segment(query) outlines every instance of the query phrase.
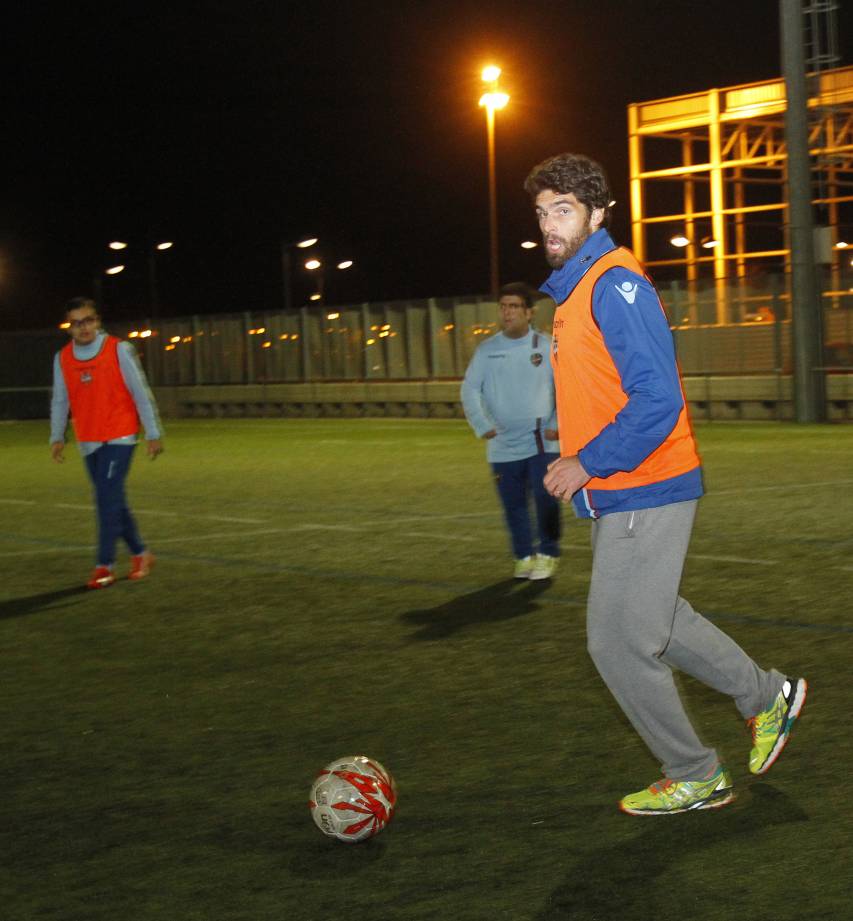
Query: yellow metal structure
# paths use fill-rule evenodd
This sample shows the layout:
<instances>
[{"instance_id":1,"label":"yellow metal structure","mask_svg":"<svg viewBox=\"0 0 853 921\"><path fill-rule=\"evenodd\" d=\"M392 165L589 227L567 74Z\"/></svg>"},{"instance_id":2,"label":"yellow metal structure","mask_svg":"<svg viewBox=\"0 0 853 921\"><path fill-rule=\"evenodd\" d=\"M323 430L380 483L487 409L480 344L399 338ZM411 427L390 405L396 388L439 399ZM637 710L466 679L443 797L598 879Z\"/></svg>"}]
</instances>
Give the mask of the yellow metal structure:
<instances>
[{"instance_id":1,"label":"yellow metal structure","mask_svg":"<svg viewBox=\"0 0 853 921\"><path fill-rule=\"evenodd\" d=\"M763 271L789 269L786 196L785 84L782 78L632 104L628 108L631 221L633 250L648 267L675 267L664 272L682 272L689 290L712 279L717 291L716 323L740 321L727 290L744 288ZM820 261L831 266L833 290L839 288L844 260L849 261L849 250L839 249L836 244L853 241L839 237L839 226L849 234L848 213L853 202L853 66L824 71L811 77L810 110L810 148L813 159L813 199L819 214L816 242ZM683 235L689 242L676 252L669 241L675 235Z\"/></svg>"}]
</instances>

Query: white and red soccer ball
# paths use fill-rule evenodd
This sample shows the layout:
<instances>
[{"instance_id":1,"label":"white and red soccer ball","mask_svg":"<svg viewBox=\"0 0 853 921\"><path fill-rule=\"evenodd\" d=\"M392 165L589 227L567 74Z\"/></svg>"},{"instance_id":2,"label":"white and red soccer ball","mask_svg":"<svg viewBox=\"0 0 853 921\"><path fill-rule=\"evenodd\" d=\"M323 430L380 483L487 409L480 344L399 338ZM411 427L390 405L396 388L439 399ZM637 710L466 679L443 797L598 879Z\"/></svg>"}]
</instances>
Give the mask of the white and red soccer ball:
<instances>
[{"instance_id":1,"label":"white and red soccer ball","mask_svg":"<svg viewBox=\"0 0 853 921\"><path fill-rule=\"evenodd\" d=\"M311 788L309 806L315 825L326 835L348 843L356 843L375 836L386 826L393 816L396 807L397 791L393 776L378 762L361 754L335 761L320 771Z\"/></svg>"}]
</instances>

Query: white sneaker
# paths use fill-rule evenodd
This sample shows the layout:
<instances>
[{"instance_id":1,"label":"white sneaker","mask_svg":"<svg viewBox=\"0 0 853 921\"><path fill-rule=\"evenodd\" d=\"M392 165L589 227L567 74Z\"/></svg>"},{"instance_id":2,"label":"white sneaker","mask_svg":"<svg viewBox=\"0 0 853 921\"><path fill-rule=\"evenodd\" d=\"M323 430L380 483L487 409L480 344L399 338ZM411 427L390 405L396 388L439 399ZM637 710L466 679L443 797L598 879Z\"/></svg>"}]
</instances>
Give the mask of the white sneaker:
<instances>
[{"instance_id":1,"label":"white sneaker","mask_svg":"<svg viewBox=\"0 0 853 921\"><path fill-rule=\"evenodd\" d=\"M535 563L535 559L532 555L516 560L514 572L514 578L519 579L526 579L531 578L531 572L533 571Z\"/></svg>"},{"instance_id":2,"label":"white sneaker","mask_svg":"<svg viewBox=\"0 0 853 921\"><path fill-rule=\"evenodd\" d=\"M546 580L552 577L558 566L559 558L542 554L538 554L534 557L533 566L528 576L529 580Z\"/></svg>"}]
</instances>

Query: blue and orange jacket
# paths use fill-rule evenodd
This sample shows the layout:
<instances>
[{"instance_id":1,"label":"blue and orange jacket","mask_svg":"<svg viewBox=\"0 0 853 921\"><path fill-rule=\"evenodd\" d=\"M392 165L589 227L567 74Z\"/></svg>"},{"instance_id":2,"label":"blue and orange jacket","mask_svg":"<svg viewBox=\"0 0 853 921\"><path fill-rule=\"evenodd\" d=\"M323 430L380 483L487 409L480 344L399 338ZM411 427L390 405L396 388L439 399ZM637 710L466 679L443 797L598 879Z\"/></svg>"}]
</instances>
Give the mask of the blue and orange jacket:
<instances>
[{"instance_id":1,"label":"blue and orange jacket","mask_svg":"<svg viewBox=\"0 0 853 921\"><path fill-rule=\"evenodd\" d=\"M577 455L591 479L572 499L578 516L595 518L605 514L653 507L694 499L702 495L701 467L687 413L669 323L654 287L631 252L615 245L607 232L601 228L588 238L578 253L552 274L542 289L559 305L555 313L552 350L561 452L563 456Z\"/></svg>"}]
</instances>

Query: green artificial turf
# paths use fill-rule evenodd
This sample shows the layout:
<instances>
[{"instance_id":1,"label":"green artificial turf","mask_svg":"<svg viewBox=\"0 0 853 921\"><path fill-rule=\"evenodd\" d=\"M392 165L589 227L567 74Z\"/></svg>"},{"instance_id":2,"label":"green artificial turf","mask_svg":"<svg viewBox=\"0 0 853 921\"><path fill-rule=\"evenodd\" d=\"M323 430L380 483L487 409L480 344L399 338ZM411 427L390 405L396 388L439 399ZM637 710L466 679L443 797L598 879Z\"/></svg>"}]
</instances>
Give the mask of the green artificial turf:
<instances>
[{"instance_id":1,"label":"green artificial turf","mask_svg":"<svg viewBox=\"0 0 853 921\"><path fill-rule=\"evenodd\" d=\"M784 755L765 778L747 771L749 738L733 703L687 678L680 682L701 736L721 752L733 772L738 798L726 809L664 818L629 818L615 809L618 798L657 779L659 769L612 701L586 654L583 616L589 565L588 524L565 515L563 564L552 584L513 582L507 542L482 447L459 420L177 420L167 425L166 454L151 464L139 452L130 479L131 503L158 562L151 579L93 593L80 590L92 565L93 517L83 466L72 447L62 467L49 462L46 424L0 424L0 531L3 712L0 722L0 916L6 921L225 921L363 921L454 921L838 919L850 918L851 666L853 427L707 423L697 428L709 495L701 502L682 593L765 665L809 678L811 695ZM327 840L313 826L305 803L313 776L328 761L362 751L386 764L399 783L399 815L377 839L352 847Z\"/></svg>"}]
</instances>

